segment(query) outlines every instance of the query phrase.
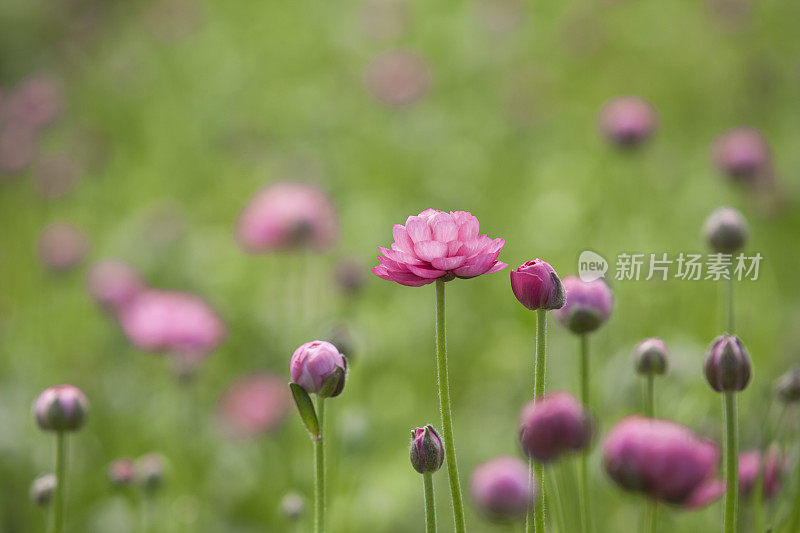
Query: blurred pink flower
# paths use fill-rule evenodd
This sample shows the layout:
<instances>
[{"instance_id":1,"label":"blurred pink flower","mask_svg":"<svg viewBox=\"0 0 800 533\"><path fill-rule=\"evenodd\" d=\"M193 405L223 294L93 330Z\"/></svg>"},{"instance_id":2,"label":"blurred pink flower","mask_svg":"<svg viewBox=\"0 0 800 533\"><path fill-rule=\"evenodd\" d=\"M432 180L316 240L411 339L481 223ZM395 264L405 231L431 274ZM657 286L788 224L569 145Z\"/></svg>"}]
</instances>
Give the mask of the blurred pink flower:
<instances>
[{"instance_id":1,"label":"blurred pink flower","mask_svg":"<svg viewBox=\"0 0 800 533\"><path fill-rule=\"evenodd\" d=\"M738 127L725 132L715 139L712 145L711 152L712 160L719 172L725 175L732 181L744 184L755 188L767 186L772 184L772 159L769 146L765 138L757 129L748 127Z\"/></svg>"},{"instance_id":2,"label":"blurred pink flower","mask_svg":"<svg viewBox=\"0 0 800 533\"><path fill-rule=\"evenodd\" d=\"M561 391L546 394L537 400L532 400L525 405L520 414L519 421L519 439L524 452L538 462L546 463L558 459L561 455L572 452L579 452L588 448L593 437L594 425L590 414L583 404L571 394Z\"/></svg>"},{"instance_id":3,"label":"blurred pink flower","mask_svg":"<svg viewBox=\"0 0 800 533\"><path fill-rule=\"evenodd\" d=\"M59 116L65 106L65 99L61 85L55 78L44 74L39 74L27 78L21 81L4 100L2 116L6 121L24 124L39 128L49 125Z\"/></svg>"},{"instance_id":4,"label":"blurred pink flower","mask_svg":"<svg viewBox=\"0 0 800 533\"><path fill-rule=\"evenodd\" d=\"M787 465L785 458L776 447L772 447L763 456L758 450L746 451L739 454L738 463L738 469L739 491L744 497L748 497L752 492L760 475L763 475L763 494L765 498L769 499L777 495L781 488L783 475Z\"/></svg>"},{"instance_id":5,"label":"blurred pink flower","mask_svg":"<svg viewBox=\"0 0 800 533\"><path fill-rule=\"evenodd\" d=\"M34 164L32 178L37 190L44 198L59 198L70 192L80 177L81 170L75 159L65 152L53 152L41 156Z\"/></svg>"},{"instance_id":6,"label":"blurred pink flower","mask_svg":"<svg viewBox=\"0 0 800 533\"><path fill-rule=\"evenodd\" d=\"M116 259L103 259L93 264L89 270L87 277L87 285L90 295L97 303L111 312L118 313L133 300L136 295L146 288L146 284L137 270L126 262Z\"/></svg>"},{"instance_id":7,"label":"blurred pink flower","mask_svg":"<svg viewBox=\"0 0 800 533\"><path fill-rule=\"evenodd\" d=\"M538 496L537 484L531 484L527 465L520 458L509 456L500 456L476 466L470 477L470 494L475 505L487 518L496 520L522 519Z\"/></svg>"},{"instance_id":8,"label":"blurred pink flower","mask_svg":"<svg viewBox=\"0 0 800 533\"><path fill-rule=\"evenodd\" d=\"M564 306L554 311L556 317L562 324L573 332L579 334L588 333L597 329L608 320L611 314L614 302L613 294L603 278L585 282L578 277L570 274L563 279L563 284L566 294L566 302Z\"/></svg>"},{"instance_id":9,"label":"blurred pink flower","mask_svg":"<svg viewBox=\"0 0 800 533\"><path fill-rule=\"evenodd\" d=\"M479 236L479 223L477 218L465 211L446 212L428 208L418 215L409 217L405 226L397 224L393 227L394 240L390 249L379 247L381 254L377 257L381 264L372 268L372 272L383 279L414 287L430 284L440 277L448 281L456 278L470 278L499 271L508 265L496 259L505 243L503 238L491 239L484 234Z\"/></svg>"},{"instance_id":10,"label":"blurred pink flower","mask_svg":"<svg viewBox=\"0 0 800 533\"><path fill-rule=\"evenodd\" d=\"M641 98L633 96L621 96L613 99L604 104L600 112L598 120L598 128L609 140L618 145L627 147L638 145L652 135L658 125L658 116L654 107L647 101Z\"/></svg>"},{"instance_id":11,"label":"blurred pink flower","mask_svg":"<svg viewBox=\"0 0 800 533\"><path fill-rule=\"evenodd\" d=\"M78 265L84 258L89 248L88 240L84 232L69 223L58 222L48 226L41 232L38 243L38 251L41 262L50 269L58 271L66 271Z\"/></svg>"},{"instance_id":12,"label":"blurred pink flower","mask_svg":"<svg viewBox=\"0 0 800 533\"><path fill-rule=\"evenodd\" d=\"M236 236L241 247L247 252L256 253L305 247L321 250L329 248L337 242L339 231L337 211L329 196L319 188L310 184L290 182L278 182L265 187L256 193L241 212L236 230Z\"/></svg>"},{"instance_id":13,"label":"blurred pink flower","mask_svg":"<svg viewBox=\"0 0 800 533\"><path fill-rule=\"evenodd\" d=\"M386 104L399 106L411 104L424 96L430 84L430 72L424 60L414 53L404 50L392 50L379 54L367 68L365 76L366 85L376 99Z\"/></svg>"},{"instance_id":14,"label":"blurred pink flower","mask_svg":"<svg viewBox=\"0 0 800 533\"><path fill-rule=\"evenodd\" d=\"M22 171L30 165L36 154L38 147L38 139L34 128L30 125L17 123L0 124L0 173L14 174Z\"/></svg>"},{"instance_id":15,"label":"blurred pink flower","mask_svg":"<svg viewBox=\"0 0 800 533\"><path fill-rule=\"evenodd\" d=\"M235 437L244 438L249 438L274 431L280 424L289 410L290 402L290 394L285 378L271 373L257 373L236 378L223 394L218 407L217 413L219 421L225 432Z\"/></svg>"}]
</instances>

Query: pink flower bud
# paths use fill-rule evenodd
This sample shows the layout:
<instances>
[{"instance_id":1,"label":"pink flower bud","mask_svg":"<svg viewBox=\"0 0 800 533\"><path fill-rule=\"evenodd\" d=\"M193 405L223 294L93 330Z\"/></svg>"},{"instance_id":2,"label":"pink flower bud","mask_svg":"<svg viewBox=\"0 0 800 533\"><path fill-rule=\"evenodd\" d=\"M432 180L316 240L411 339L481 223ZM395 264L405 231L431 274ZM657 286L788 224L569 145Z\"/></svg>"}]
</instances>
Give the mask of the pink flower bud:
<instances>
[{"instance_id":1,"label":"pink flower bud","mask_svg":"<svg viewBox=\"0 0 800 533\"><path fill-rule=\"evenodd\" d=\"M745 389L751 378L751 364L749 355L740 339L736 335L723 334L713 340L707 352L704 363L704 370L707 381L716 392L737 392Z\"/></svg>"},{"instance_id":2,"label":"pink flower bud","mask_svg":"<svg viewBox=\"0 0 800 533\"><path fill-rule=\"evenodd\" d=\"M668 368L669 353L665 342L661 338L652 337L644 340L637 344L634 350L634 364L637 373L644 376L651 375L661 375L665 374Z\"/></svg>"},{"instance_id":3,"label":"pink flower bud","mask_svg":"<svg viewBox=\"0 0 800 533\"><path fill-rule=\"evenodd\" d=\"M411 52L404 50L392 50L379 54L366 69L365 82L368 88L375 98L384 104L396 106L408 105L417 101L423 97L427 91L430 84L430 73L426 64L422 58Z\"/></svg>"},{"instance_id":4,"label":"pink flower bud","mask_svg":"<svg viewBox=\"0 0 800 533\"><path fill-rule=\"evenodd\" d=\"M643 493L653 499L690 509L703 507L720 498L725 491L725 483L716 477L720 453L717 445L707 440L696 437L687 427L668 420L650 419L640 416L629 416L618 422L607 434L603 448L603 465L609 476L624 489Z\"/></svg>"},{"instance_id":5,"label":"pink flower bud","mask_svg":"<svg viewBox=\"0 0 800 533\"><path fill-rule=\"evenodd\" d=\"M71 385L63 384L49 387L40 394L34 404L34 414L39 427L46 431L74 431L80 428L85 422L89 408L88 400L81 390Z\"/></svg>"},{"instance_id":6,"label":"pink flower bud","mask_svg":"<svg viewBox=\"0 0 800 533\"><path fill-rule=\"evenodd\" d=\"M305 507L305 500L300 494L293 492L286 494L281 501L281 511L286 518L292 521L298 520L303 514Z\"/></svg>"},{"instance_id":7,"label":"pink flower bud","mask_svg":"<svg viewBox=\"0 0 800 533\"><path fill-rule=\"evenodd\" d=\"M160 488L163 484L165 467L163 457L155 453L151 453L143 456L137 460L135 465L136 469L136 478L144 490L151 492Z\"/></svg>"},{"instance_id":8,"label":"pink flower bud","mask_svg":"<svg viewBox=\"0 0 800 533\"><path fill-rule=\"evenodd\" d=\"M800 401L800 366L794 366L781 376L777 381L775 387L775 391L778 399L784 403L794 403Z\"/></svg>"},{"instance_id":9,"label":"pink flower bud","mask_svg":"<svg viewBox=\"0 0 800 533\"><path fill-rule=\"evenodd\" d=\"M747 240L749 233L748 223L742 214L737 210L730 207L720 207L713 211L705 221L703 232L712 250L718 253L731 254L741 249Z\"/></svg>"},{"instance_id":10,"label":"pink flower bud","mask_svg":"<svg viewBox=\"0 0 800 533\"><path fill-rule=\"evenodd\" d=\"M333 397L339 395L343 389L346 377L346 361L335 346L325 341L310 341L297 348L291 358L290 365L290 372L292 381L300 386L309 394L315 393L323 397Z\"/></svg>"},{"instance_id":11,"label":"pink flower bud","mask_svg":"<svg viewBox=\"0 0 800 533\"><path fill-rule=\"evenodd\" d=\"M658 121L658 116L654 107L644 99L631 96L613 98L605 104L601 109L598 121L598 128L610 141L622 147L631 147L641 143L652 135L656 128Z\"/></svg>"},{"instance_id":12,"label":"pink flower bud","mask_svg":"<svg viewBox=\"0 0 800 533\"><path fill-rule=\"evenodd\" d=\"M412 465L416 471L422 474L436 472L441 468L444 458L444 447L438 434L430 424L423 427L419 427L411 431L410 458Z\"/></svg>"},{"instance_id":13,"label":"pink flower bud","mask_svg":"<svg viewBox=\"0 0 800 533\"><path fill-rule=\"evenodd\" d=\"M740 127L725 132L715 139L712 145L712 159L719 172L728 177L733 181L753 187L758 187L770 184L772 177L772 166L770 150L766 141L759 131L753 128L745 127Z\"/></svg>"},{"instance_id":14,"label":"pink flower bud","mask_svg":"<svg viewBox=\"0 0 800 533\"><path fill-rule=\"evenodd\" d=\"M87 286L92 299L110 312L118 313L132 301L146 286L139 272L131 265L123 261L115 259L104 259L93 264L89 270L87 277Z\"/></svg>"},{"instance_id":15,"label":"pink flower bud","mask_svg":"<svg viewBox=\"0 0 800 533\"><path fill-rule=\"evenodd\" d=\"M578 334L584 334L594 331L607 321L610 316L614 303L614 299L610 289L603 279L597 279L586 283L574 275L564 277L563 284L566 295L566 302L564 306L554 312L557 319L572 332Z\"/></svg>"},{"instance_id":16,"label":"pink flower bud","mask_svg":"<svg viewBox=\"0 0 800 533\"><path fill-rule=\"evenodd\" d=\"M519 440L525 454L538 462L550 462L569 452L576 452L586 450L591 442L593 434L593 424L591 416L582 403L568 393L557 391L531 401L524 406L519 416Z\"/></svg>"},{"instance_id":17,"label":"pink flower bud","mask_svg":"<svg viewBox=\"0 0 800 533\"><path fill-rule=\"evenodd\" d=\"M121 458L112 462L108 465L107 472L109 480L114 487L119 487L129 485L134 482L136 473L135 464L130 458Z\"/></svg>"},{"instance_id":18,"label":"pink flower bud","mask_svg":"<svg viewBox=\"0 0 800 533\"><path fill-rule=\"evenodd\" d=\"M45 228L39 236L38 249L40 260L47 267L56 271L65 271L75 267L82 262L89 248L88 240L84 232L71 224L63 223L54 223Z\"/></svg>"},{"instance_id":19,"label":"pink flower bud","mask_svg":"<svg viewBox=\"0 0 800 533\"><path fill-rule=\"evenodd\" d=\"M35 505L43 507L49 505L55 493L58 483L57 478L54 474L50 473L39 476L35 479L34 479L30 487L29 494L31 500Z\"/></svg>"},{"instance_id":20,"label":"pink flower bud","mask_svg":"<svg viewBox=\"0 0 800 533\"><path fill-rule=\"evenodd\" d=\"M738 466L739 493L745 498L750 496L758 480L758 476L763 476L763 494L765 499L771 499L779 493L782 483L782 478L786 465L786 461L777 448L772 446L762 458L762 454L756 450L739 453Z\"/></svg>"},{"instance_id":21,"label":"pink flower bud","mask_svg":"<svg viewBox=\"0 0 800 533\"><path fill-rule=\"evenodd\" d=\"M522 305L531 310L543 309L548 310L561 308L565 303L565 291L560 279L552 267L546 262L538 258L526 262L510 272L511 287L515 296Z\"/></svg>"},{"instance_id":22,"label":"pink flower bud","mask_svg":"<svg viewBox=\"0 0 800 533\"><path fill-rule=\"evenodd\" d=\"M501 456L477 466L473 471L470 478L470 489L471 497L475 505L487 518L500 521L522 519L537 498L537 488L530 483L528 467L522 460L511 456Z\"/></svg>"},{"instance_id":23,"label":"pink flower bud","mask_svg":"<svg viewBox=\"0 0 800 533\"><path fill-rule=\"evenodd\" d=\"M301 248L312 248L316 250L324 250L330 248L338 239L339 229L336 209L328 195L316 186L304 183L278 182L265 187L255 194L241 212L235 234L241 247L249 253L258 253Z\"/></svg>"},{"instance_id":24,"label":"pink flower bud","mask_svg":"<svg viewBox=\"0 0 800 533\"><path fill-rule=\"evenodd\" d=\"M219 421L226 433L238 438L250 438L269 433L277 429L287 414L290 404L290 395L286 385L285 378L269 373L258 373L237 378L226 390L223 394L218 407L217 414Z\"/></svg>"}]
</instances>

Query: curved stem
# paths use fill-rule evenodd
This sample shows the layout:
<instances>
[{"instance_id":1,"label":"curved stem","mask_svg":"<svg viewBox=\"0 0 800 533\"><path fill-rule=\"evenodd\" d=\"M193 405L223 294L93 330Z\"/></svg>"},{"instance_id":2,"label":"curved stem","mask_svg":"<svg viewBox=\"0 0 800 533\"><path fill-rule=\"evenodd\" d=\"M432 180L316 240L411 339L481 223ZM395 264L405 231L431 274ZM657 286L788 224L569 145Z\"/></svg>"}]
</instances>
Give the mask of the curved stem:
<instances>
[{"instance_id":1,"label":"curved stem","mask_svg":"<svg viewBox=\"0 0 800 533\"><path fill-rule=\"evenodd\" d=\"M580 460L580 507L581 529L583 533L588 533L590 529L589 521L590 513L589 491L588 478L588 460L589 450L585 450L581 455ZM581 352L580 374L581 388L581 401L590 411L590 389L589 366L589 355L588 336L584 334L580 336Z\"/></svg>"},{"instance_id":2,"label":"curved stem","mask_svg":"<svg viewBox=\"0 0 800 533\"><path fill-rule=\"evenodd\" d=\"M423 474L423 483L425 502L425 513L426 533L435 533L437 529L436 522L435 504L433 484L432 473L428 472Z\"/></svg>"},{"instance_id":3,"label":"curved stem","mask_svg":"<svg viewBox=\"0 0 800 533\"><path fill-rule=\"evenodd\" d=\"M546 337L546 313L545 309L538 309L537 314L537 334L536 353L534 371L534 387L533 391L534 401L538 400L545 391L546 365L545 361ZM530 460L531 483L539 482L540 499L533 507L533 517L528 513L525 531L529 532L545 533L545 483L542 464Z\"/></svg>"},{"instance_id":4,"label":"curved stem","mask_svg":"<svg viewBox=\"0 0 800 533\"><path fill-rule=\"evenodd\" d=\"M314 441L315 463L315 508L314 531L317 533L323 533L325 529L325 457L324 449L325 437L324 420L325 398L318 396L316 407L320 430L320 440Z\"/></svg>"},{"instance_id":5,"label":"curved stem","mask_svg":"<svg viewBox=\"0 0 800 533\"><path fill-rule=\"evenodd\" d=\"M726 436L725 442L726 448L726 468L728 488L725 498L724 533L736 533L738 524L738 440L737 413L736 392L724 392L723 397L723 403L725 414Z\"/></svg>"},{"instance_id":6,"label":"curved stem","mask_svg":"<svg viewBox=\"0 0 800 533\"><path fill-rule=\"evenodd\" d=\"M463 502L459 478L453 434L446 345L445 314L445 281L439 277L436 281L436 327L438 384L445 452L445 457L447 465L454 517L455 529L456 533L462 533L466 531Z\"/></svg>"},{"instance_id":7,"label":"curved stem","mask_svg":"<svg viewBox=\"0 0 800 533\"><path fill-rule=\"evenodd\" d=\"M58 430L56 440L56 465L55 465L57 481L53 509L53 519L51 523L51 530L55 533L62 533L64 529L64 505L66 486L67 455L66 450L66 433Z\"/></svg>"}]
</instances>

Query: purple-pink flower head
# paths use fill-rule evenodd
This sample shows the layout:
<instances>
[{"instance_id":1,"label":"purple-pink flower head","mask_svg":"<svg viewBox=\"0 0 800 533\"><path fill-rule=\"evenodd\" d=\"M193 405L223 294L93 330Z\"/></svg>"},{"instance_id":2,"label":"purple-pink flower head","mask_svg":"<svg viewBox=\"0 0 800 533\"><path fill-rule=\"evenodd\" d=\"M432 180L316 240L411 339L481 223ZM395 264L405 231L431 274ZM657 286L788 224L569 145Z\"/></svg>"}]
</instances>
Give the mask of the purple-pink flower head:
<instances>
[{"instance_id":1,"label":"purple-pink flower head","mask_svg":"<svg viewBox=\"0 0 800 533\"><path fill-rule=\"evenodd\" d=\"M271 373L258 373L237 378L227 389L223 394L217 410L217 416L221 426L226 433L237 438L251 438L270 433L278 428L288 412L290 402L290 398L285 379Z\"/></svg>"},{"instance_id":2,"label":"purple-pink flower head","mask_svg":"<svg viewBox=\"0 0 800 533\"><path fill-rule=\"evenodd\" d=\"M718 392L737 392L745 389L751 379L751 364L749 355L740 339L736 335L723 334L713 340L707 351L704 363L705 376L712 389Z\"/></svg>"},{"instance_id":3,"label":"purple-pink flower head","mask_svg":"<svg viewBox=\"0 0 800 533\"><path fill-rule=\"evenodd\" d=\"M505 243L503 238L492 239L484 234L479 234L479 223L477 218L470 213L464 211L446 212L428 208L417 216L410 216L404 225L396 224L393 228L394 241L390 248L378 247L381 253L378 257L380 264L372 268L372 272L381 278L408 286L417 287L431 283L440 278L448 281L457 278L470 278L499 271L508 265L496 259Z\"/></svg>"},{"instance_id":4,"label":"purple-pink flower head","mask_svg":"<svg viewBox=\"0 0 800 533\"><path fill-rule=\"evenodd\" d=\"M114 487L119 487L132 484L136 478L135 465L134 461L128 458L121 458L111 462L108 466L107 471L109 480Z\"/></svg>"},{"instance_id":5,"label":"purple-pink flower head","mask_svg":"<svg viewBox=\"0 0 800 533\"><path fill-rule=\"evenodd\" d=\"M290 373L292 381L301 387L309 394L315 393L322 397L334 397L341 393L345 384L347 365L345 358L334 345L328 342L318 340L305 343L296 349L291 358L290 365Z\"/></svg>"},{"instance_id":6,"label":"purple-pink flower head","mask_svg":"<svg viewBox=\"0 0 800 533\"><path fill-rule=\"evenodd\" d=\"M165 352L171 355L180 357L185 356L202 359L219 346L223 341L227 333L226 325L211 306L199 296L185 292L149 289L141 292L129 303L124 307L119 315L119 322L129 341L140 350L152 352Z\"/></svg>"},{"instance_id":7,"label":"purple-pink flower head","mask_svg":"<svg viewBox=\"0 0 800 533\"><path fill-rule=\"evenodd\" d=\"M92 299L104 308L113 313L118 313L134 299L146 286L138 270L126 262L116 259L103 259L93 264L89 270L87 277L87 286Z\"/></svg>"},{"instance_id":8,"label":"purple-pink flower head","mask_svg":"<svg viewBox=\"0 0 800 533\"><path fill-rule=\"evenodd\" d=\"M35 418L40 428L47 431L74 431L80 428L85 422L89 408L88 400L83 392L75 386L64 384L49 387L40 394L35 401L33 409Z\"/></svg>"},{"instance_id":9,"label":"purple-pink flower head","mask_svg":"<svg viewBox=\"0 0 800 533\"><path fill-rule=\"evenodd\" d=\"M662 339L655 337L645 339L636 345L633 356L635 369L637 373L644 376L665 374L669 365L669 355L666 343Z\"/></svg>"},{"instance_id":10,"label":"purple-pink flower head","mask_svg":"<svg viewBox=\"0 0 800 533\"><path fill-rule=\"evenodd\" d=\"M772 177L772 167L770 150L766 140L757 129L747 127L738 127L722 133L712 144L711 155L713 161L719 172L728 177L733 181L753 187L759 187L770 184Z\"/></svg>"},{"instance_id":11,"label":"purple-pink flower head","mask_svg":"<svg viewBox=\"0 0 800 533\"><path fill-rule=\"evenodd\" d=\"M603 465L609 476L623 489L643 493L653 499L689 509L704 507L721 497L726 487L725 482L716 477L720 453L717 445L710 441L697 437L686 427L668 420L651 419L636 415L623 418L611 429L606 437L603 449Z\"/></svg>"},{"instance_id":12,"label":"purple-pink flower head","mask_svg":"<svg viewBox=\"0 0 800 533\"><path fill-rule=\"evenodd\" d=\"M522 305L531 310L543 309L548 310L561 308L565 303L565 293L563 285L559 277L549 263L537 258L526 262L510 272L511 287L515 296Z\"/></svg>"},{"instance_id":13,"label":"purple-pink flower head","mask_svg":"<svg viewBox=\"0 0 800 533\"><path fill-rule=\"evenodd\" d=\"M563 278L563 284L566 294L566 304L555 312L556 318L566 327L576 334L584 334L594 331L607 321L610 316L614 302L613 294L605 281L601 279L585 282L575 276L570 275Z\"/></svg>"},{"instance_id":14,"label":"purple-pink flower head","mask_svg":"<svg viewBox=\"0 0 800 533\"><path fill-rule=\"evenodd\" d=\"M712 250L718 253L731 254L736 252L744 246L749 235L749 228L746 218L737 209L730 207L719 207L710 214L704 223L703 232Z\"/></svg>"},{"instance_id":15,"label":"purple-pink flower head","mask_svg":"<svg viewBox=\"0 0 800 533\"><path fill-rule=\"evenodd\" d=\"M611 99L601 109L598 121L598 126L601 132L612 142L620 146L627 147L638 145L652 135L658 125L658 116L654 107L648 102L642 98L630 96L626 96Z\"/></svg>"},{"instance_id":16,"label":"purple-pink flower head","mask_svg":"<svg viewBox=\"0 0 800 533\"><path fill-rule=\"evenodd\" d=\"M763 496L767 499L773 498L780 491L786 462L779 450L773 446L762 456L761 452L754 450L740 453L738 460L738 477L740 494L744 497L749 497L756 485L759 475L763 476Z\"/></svg>"},{"instance_id":17,"label":"purple-pink flower head","mask_svg":"<svg viewBox=\"0 0 800 533\"><path fill-rule=\"evenodd\" d=\"M583 404L569 393L557 391L531 401L524 406L519 416L519 440L525 454L539 462L552 462L567 453L581 451L587 449L591 442L593 434L593 422L590 414Z\"/></svg>"},{"instance_id":18,"label":"purple-pink flower head","mask_svg":"<svg viewBox=\"0 0 800 533\"><path fill-rule=\"evenodd\" d=\"M241 248L250 253L257 253L288 250L300 248L309 248L319 251L328 249L336 243L339 234L338 213L329 196L321 189L311 184L292 182L277 182L263 188L253 196L240 214L236 230L236 236Z\"/></svg>"},{"instance_id":19,"label":"purple-pink flower head","mask_svg":"<svg viewBox=\"0 0 800 533\"><path fill-rule=\"evenodd\" d=\"M505 521L520 519L524 517L530 507L537 498L536 485L532 486L529 477L528 466L518 458L510 456L500 456L476 467L472 472L470 479L470 493L475 506L490 520Z\"/></svg>"},{"instance_id":20,"label":"purple-pink flower head","mask_svg":"<svg viewBox=\"0 0 800 533\"><path fill-rule=\"evenodd\" d=\"M444 448L441 439L431 424L424 427L418 427L411 431L410 458L412 465L416 471L422 474L435 472L441 468L444 458Z\"/></svg>"},{"instance_id":21,"label":"purple-pink flower head","mask_svg":"<svg viewBox=\"0 0 800 533\"><path fill-rule=\"evenodd\" d=\"M399 106L411 104L423 97L427 91L430 84L430 73L426 64L422 58L412 52L404 50L391 50L382 53L376 57L368 67L365 76L365 81L368 88L377 100L388 105Z\"/></svg>"},{"instance_id":22,"label":"purple-pink flower head","mask_svg":"<svg viewBox=\"0 0 800 533\"><path fill-rule=\"evenodd\" d=\"M68 271L82 262L89 249L89 242L83 231L71 224L58 222L50 225L43 229L39 237L38 246L38 252L41 262L48 268L55 271Z\"/></svg>"}]
</instances>

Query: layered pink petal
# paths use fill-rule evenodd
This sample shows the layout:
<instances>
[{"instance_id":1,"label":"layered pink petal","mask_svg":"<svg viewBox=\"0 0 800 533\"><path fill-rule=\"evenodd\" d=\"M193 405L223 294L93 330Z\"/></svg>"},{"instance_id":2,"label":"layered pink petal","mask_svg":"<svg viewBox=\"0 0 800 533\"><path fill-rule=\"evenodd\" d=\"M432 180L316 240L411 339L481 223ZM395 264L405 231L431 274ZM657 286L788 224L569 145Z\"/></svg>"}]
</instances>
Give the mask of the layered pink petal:
<instances>
[{"instance_id":1,"label":"layered pink petal","mask_svg":"<svg viewBox=\"0 0 800 533\"><path fill-rule=\"evenodd\" d=\"M395 224L393 227L393 237L394 239L393 248L401 250L410 254L413 250L413 242L408 233L405 227L399 224Z\"/></svg>"},{"instance_id":2,"label":"layered pink petal","mask_svg":"<svg viewBox=\"0 0 800 533\"><path fill-rule=\"evenodd\" d=\"M436 269L447 271L455 269L463 265L467 258L463 256L454 256L452 257L436 258L431 261L432 266Z\"/></svg>"},{"instance_id":3,"label":"layered pink petal","mask_svg":"<svg viewBox=\"0 0 800 533\"><path fill-rule=\"evenodd\" d=\"M432 236L432 232L425 218L411 216L407 219L406 226L406 230L409 236L414 243L431 240Z\"/></svg>"},{"instance_id":4,"label":"layered pink petal","mask_svg":"<svg viewBox=\"0 0 800 533\"><path fill-rule=\"evenodd\" d=\"M427 240L429 241L424 241L416 242L414 248L415 253L421 260L429 262L437 258L446 257L447 253L447 244L437 241Z\"/></svg>"}]
</instances>

